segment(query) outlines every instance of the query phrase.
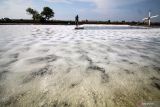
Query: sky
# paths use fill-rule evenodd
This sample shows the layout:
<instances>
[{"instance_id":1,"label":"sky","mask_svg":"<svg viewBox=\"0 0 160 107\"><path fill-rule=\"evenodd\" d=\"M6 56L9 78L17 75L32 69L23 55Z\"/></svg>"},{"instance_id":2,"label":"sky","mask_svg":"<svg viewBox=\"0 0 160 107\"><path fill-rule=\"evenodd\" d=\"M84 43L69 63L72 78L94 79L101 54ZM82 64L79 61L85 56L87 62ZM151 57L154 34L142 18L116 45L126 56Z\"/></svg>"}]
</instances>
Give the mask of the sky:
<instances>
[{"instance_id":1,"label":"sky","mask_svg":"<svg viewBox=\"0 0 160 107\"><path fill-rule=\"evenodd\" d=\"M160 15L160 4L160 0L0 0L0 18L9 17L7 18L22 19L31 19L31 16L27 14L25 10L29 7L35 9L40 12L42 11L43 7L48 6L53 9L55 13L55 17L52 19L61 20L74 20L75 16L78 14L80 18L80 20L101 20L106 21L104 20L119 21L124 21L122 20L129 21L142 21L143 18L148 16L148 12L151 11L153 16L154 15ZM152 20L153 21L160 22L160 16L159 17Z\"/></svg>"}]
</instances>

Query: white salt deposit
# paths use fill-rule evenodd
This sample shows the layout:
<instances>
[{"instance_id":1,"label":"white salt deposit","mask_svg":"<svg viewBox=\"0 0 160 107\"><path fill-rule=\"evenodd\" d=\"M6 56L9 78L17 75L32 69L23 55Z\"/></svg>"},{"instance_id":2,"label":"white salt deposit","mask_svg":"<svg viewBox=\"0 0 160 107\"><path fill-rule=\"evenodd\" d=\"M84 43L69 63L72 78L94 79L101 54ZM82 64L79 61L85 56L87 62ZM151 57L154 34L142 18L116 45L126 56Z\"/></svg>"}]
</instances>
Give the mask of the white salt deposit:
<instances>
[{"instance_id":1,"label":"white salt deposit","mask_svg":"<svg viewBox=\"0 0 160 107\"><path fill-rule=\"evenodd\" d=\"M85 29L83 30L74 30L74 26L65 26L31 25L11 25L13 26L5 25L0 26L0 106L3 107L9 106L10 107L61 107L136 107L141 101L156 101L160 100L160 28L148 29L135 28L128 26L115 26L93 25L83 25Z\"/></svg>"}]
</instances>

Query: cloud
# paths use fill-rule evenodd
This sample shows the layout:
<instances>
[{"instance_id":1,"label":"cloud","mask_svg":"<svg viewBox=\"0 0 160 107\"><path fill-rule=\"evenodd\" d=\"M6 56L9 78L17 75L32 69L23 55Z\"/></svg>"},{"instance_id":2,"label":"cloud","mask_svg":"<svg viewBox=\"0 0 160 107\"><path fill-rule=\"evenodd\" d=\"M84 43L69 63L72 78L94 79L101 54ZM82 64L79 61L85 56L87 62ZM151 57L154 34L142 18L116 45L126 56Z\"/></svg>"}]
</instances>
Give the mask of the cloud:
<instances>
[{"instance_id":1,"label":"cloud","mask_svg":"<svg viewBox=\"0 0 160 107\"><path fill-rule=\"evenodd\" d=\"M89 0L92 1L96 4L98 8L111 8L112 7L113 8L126 5L131 4L138 3L136 2L146 1L144 0Z\"/></svg>"},{"instance_id":2,"label":"cloud","mask_svg":"<svg viewBox=\"0 0 160 107\"><path fill-rule=\"evenodd\" d=\"M146 0L43 0L46 1L53 2L66 3L81 2L91 3L95 4L95 6L99 9L112 8L116 8L116 7L125 5L137 3L137 2L148 1Z\"/></svg>"},{"instance_id":3,"label":"cloud","mask_svg":"<svg viewBox=\"0 0 160 107\"><path fill-rule=\"evenodd\" d=\"M71 0L42 0L44 1L57 3L66 3L71 4L72 3Z\"/></svg>"},{"instance_id":4,"label":"cloud","mask_svg":"<svg viewBox=\"0 0 160 107\"><path fill-rule=\"evenodd\" d=\"M0 16L1 18L5 17L14 18L29 18L29 15L27 15L25 9L26 11L26 8L30 7L34 7L33 2L32 4L32 0L3 0L1 1L0 12Z\"/></svg>"},{"instance_id":5,"label":"cloud","mask_svg":"<svg viewBox=\"0 0 160 107\"><path fill-rule=\"evenodd\" d=\"M120 11L119 8L120 7L121 7L132 4L138 3L144 1L149 1L147 0L43 0L46 1L50 2L63 3L74 4L74 3L76 4L78 2L89 3L93 5L94 6L91 10L90 8L90 12L98 13L103 14L108 13L112 13L114 11ZM85 10L88 11L88 10L89 9Z\"/></svg>"}]
</instances>

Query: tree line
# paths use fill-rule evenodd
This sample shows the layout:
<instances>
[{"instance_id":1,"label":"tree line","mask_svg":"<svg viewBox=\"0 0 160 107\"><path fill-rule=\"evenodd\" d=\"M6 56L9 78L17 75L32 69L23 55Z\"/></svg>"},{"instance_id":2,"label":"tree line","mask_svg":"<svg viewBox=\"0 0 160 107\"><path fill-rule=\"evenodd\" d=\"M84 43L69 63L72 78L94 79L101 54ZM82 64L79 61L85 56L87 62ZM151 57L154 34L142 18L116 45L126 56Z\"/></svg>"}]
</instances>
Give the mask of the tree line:
<instances>
[{"instance_id":1,"label":"tree line","mask_svg":"<svg viewBox=\"0 0 160 107\"><path fill-rule=\"evenodd\" d=\"M44 7L42 11L42 12L39 13L37 10L31 8L27 8L26 11L29 15L32 15L32 19L35 21L47 21L51 18L54 17L54 13L55 14L53 10L49 7Z\"/></svg>"}]
</instances>

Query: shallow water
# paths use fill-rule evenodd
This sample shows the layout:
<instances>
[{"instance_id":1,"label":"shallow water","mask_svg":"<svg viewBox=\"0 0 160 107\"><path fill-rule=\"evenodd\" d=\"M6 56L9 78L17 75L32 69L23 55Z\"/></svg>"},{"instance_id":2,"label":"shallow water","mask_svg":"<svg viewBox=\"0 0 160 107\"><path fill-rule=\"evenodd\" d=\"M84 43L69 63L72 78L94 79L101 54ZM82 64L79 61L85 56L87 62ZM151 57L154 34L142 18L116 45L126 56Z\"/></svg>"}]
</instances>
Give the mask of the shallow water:
<instances>
[{"instance_id":1,"label":"shallow water","mask_svg":"<svg viewBox=\"0 0 160 107\"><path fill-rule=\"evenodd\" d=\"M7 106L14 107L22 106L27 107L31 106L47 107L49 106L54 107L135 107L141 104L138 102L149 101L160 101L160 28L148 29L130 29L129 26L118 26L117 29L113 26L95 27L92 25L86 25L84 30L74 30L74 26L70 26L26 25L11 25L13 26L5 25L0 26L0 106L5 107Z\"/></svg>"}]
</instances>

